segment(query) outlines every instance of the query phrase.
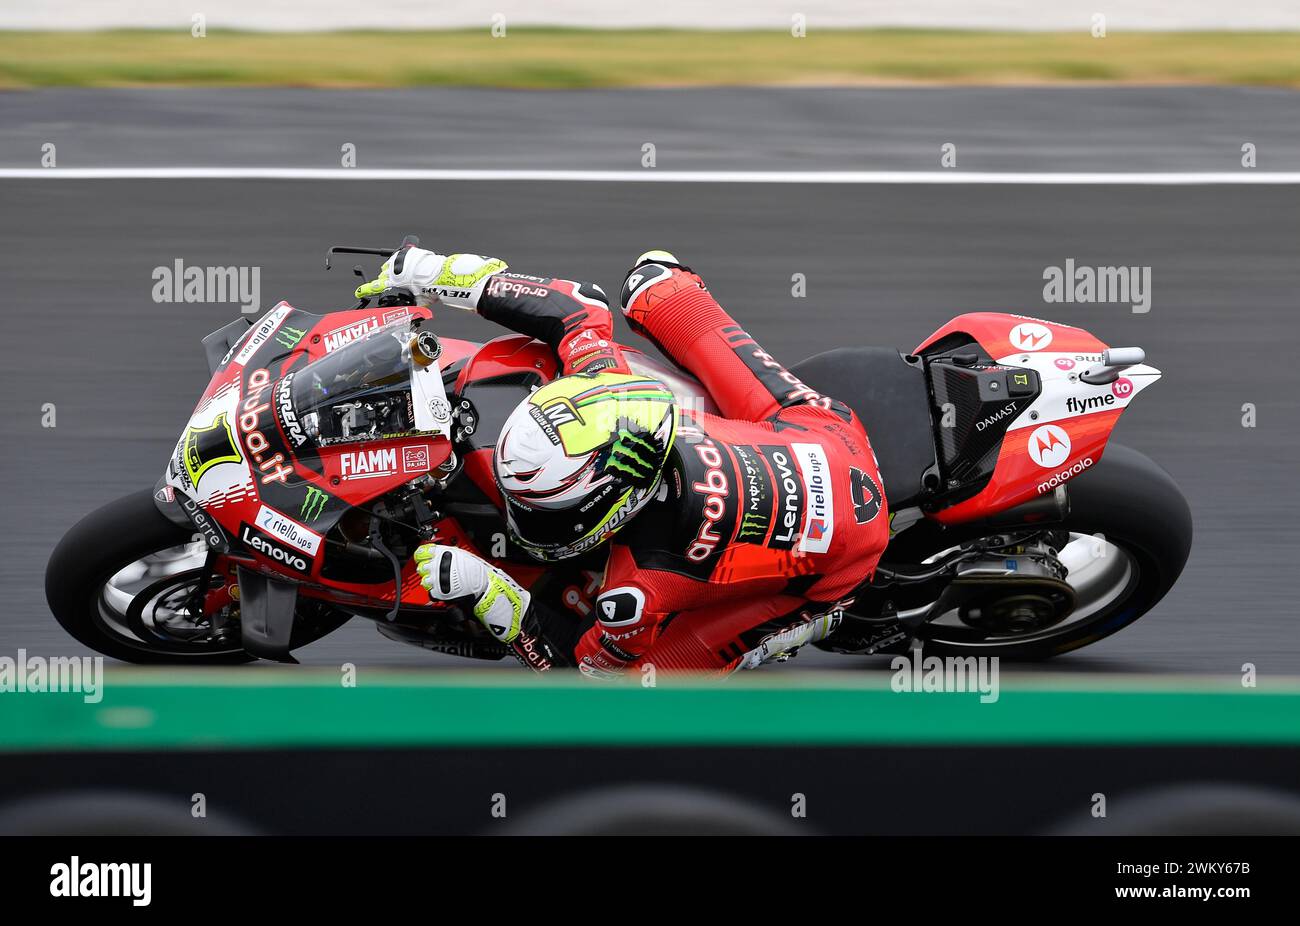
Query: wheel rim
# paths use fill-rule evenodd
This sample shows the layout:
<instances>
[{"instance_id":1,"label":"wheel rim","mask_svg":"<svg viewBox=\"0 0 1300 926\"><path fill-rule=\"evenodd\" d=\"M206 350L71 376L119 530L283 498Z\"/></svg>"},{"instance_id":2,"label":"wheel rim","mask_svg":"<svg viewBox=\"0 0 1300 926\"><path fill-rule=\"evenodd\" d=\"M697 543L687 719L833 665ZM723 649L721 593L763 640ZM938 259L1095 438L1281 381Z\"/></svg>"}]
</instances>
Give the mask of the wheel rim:
<instances>
[{"instance_id":1,"label":"wheel rim","mask_svg":"<svg viewBox=\"0 0 1300 926\"><path fill-rule=\"evenodd\" d=\"M1077 599L1075 609L1061 621L1041 630L1020 634L987 634L962 622L954 609L926 623L923 636L930 641L972 648L998 648L1077 636L1086 626L1100 629L1114 618L1118 608L1137 585L1141 577L1141 565L1132 552L1100 535L1070 533L1068 542L1056 555L1069 571L1065 581L1074 589ZM920 608L907 614L915 614L926 609ZM936 559L948 551L944 551L931 559Z\"/></svg>"},{"instance_id":2,"label":"wheel rim","mask_svg":"<svg viewBox=\"0 0 1300 926\"><path fill-rule=\"evenodd\" d=\"M238 639L230 640L214 629L211 619L192 620L186 606L205 574L206 548L201 541L155 551L122 567L105 581L97 591L94 615L101 630L122 644L145 651L183 657L241 653L242 649Z\"/></svg>"}]
</instances>

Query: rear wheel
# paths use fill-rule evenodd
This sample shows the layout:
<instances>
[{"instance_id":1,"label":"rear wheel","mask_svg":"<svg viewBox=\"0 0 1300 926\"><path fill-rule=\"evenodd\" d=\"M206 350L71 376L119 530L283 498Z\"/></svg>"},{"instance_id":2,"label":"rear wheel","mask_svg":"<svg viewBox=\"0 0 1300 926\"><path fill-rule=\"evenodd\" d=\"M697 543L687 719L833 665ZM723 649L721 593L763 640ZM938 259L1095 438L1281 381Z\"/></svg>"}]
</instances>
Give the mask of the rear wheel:
<instances>
[{"instance_id":1,"label":"rear wheel","mask_svg":"<svg viewBox=\"0 0 1300 926\"><path fill-rule=\"evenodd\" d=\"M1168 473L1144 455L1128 447L1111 444L1098 464L1069 483L1070 511L1064 524L1054 526L1050 535L1057 558L1069 570L1064 580L1073 592L1074 606L1062 620L1034 619L1034 600L1009 600L983 610L982 621L954 609L924 624L919 635L927 655L981 655L1030 660L1043 659L1088 645L1133 623L1161 600L1180 575L1190 551L1193 529L1188 504ZM891 562L921 562L952 548L980 540L987 529L957 526L944 530L929 522L901 533L886 555Z\"/></svg>"},{"instance_id":2,"label":"rear wheel","mask_svg":"<svg viewBox=\"0 0 1300 926\"><path fill-rule=\"evenodd\" d=\"M193 614L191 607L205 573L206 547L158 511L149 489L123 497L92 513L67 532L51 556L46 573L46 598L57 622L77 640L106 656L135 663L229 664L247 662L254 658L242 649L237 620L222 621L212 614ZM351 616L315 600L301 599L295 621L293 647L298 647L326 635L346 622Z\"/></svg>"}]
</instances>

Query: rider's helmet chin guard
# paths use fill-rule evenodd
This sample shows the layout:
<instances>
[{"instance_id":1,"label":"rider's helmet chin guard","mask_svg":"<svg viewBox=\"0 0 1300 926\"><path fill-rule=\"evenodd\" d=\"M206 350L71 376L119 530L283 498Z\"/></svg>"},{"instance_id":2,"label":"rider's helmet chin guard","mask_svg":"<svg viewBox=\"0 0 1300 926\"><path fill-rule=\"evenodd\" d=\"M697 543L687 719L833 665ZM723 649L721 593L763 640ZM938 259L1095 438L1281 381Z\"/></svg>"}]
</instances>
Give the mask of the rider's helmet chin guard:
<instances>
[{"instance_id":1,"label":"rider's helmet chin guard","mask_svg":"<svg viewBox=\"0 0 1300 926\"><path fill-rule=\"evenodd\" d=\"M503 426L494 456L494 474L505 501L507 525L513 539L535 558L549 561L576 556L593 549L618 530L656 496L676 434L677 418L674 394L659 380L631 374L605 372L561 377L535 391L514 410Z\"/></svg>"}]
</instances>

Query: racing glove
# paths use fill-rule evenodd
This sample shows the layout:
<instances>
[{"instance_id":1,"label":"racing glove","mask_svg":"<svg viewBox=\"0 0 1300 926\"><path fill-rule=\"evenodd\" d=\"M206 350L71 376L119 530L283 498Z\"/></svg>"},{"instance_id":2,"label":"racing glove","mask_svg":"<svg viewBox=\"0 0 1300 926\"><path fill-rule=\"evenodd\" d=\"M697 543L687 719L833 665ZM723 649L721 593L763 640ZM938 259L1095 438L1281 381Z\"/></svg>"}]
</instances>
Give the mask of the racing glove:
<instances>
[{"instance_id":1,"label":"racing glove","mask_svg":"<svg viewBox=\"0 0 1300 926\"><path fill-rule=\"evenodd\" d=\"M567 645L545 630L543 617L531 604L531 596L505 573L474 554L458 547L428 543L417 548L415 559L422 584L433 600L448 601L463 599L494 638L506 644L524 666L538 672L572 665L572 641Z\"/></svg>"},{"instance_id":2,"label":"racing glove","mask_svg":"<svg viewBox=\"0 0 1300 926\"><path fill-rule=\"evenodd\" d=\"M519 637L525 615L530 605L530 595L503 571L491 565L473 553L458 547L427 543L417 548L414 557L422 585L434 600L445 601L468 600L475 616L499 642L511 644Z\"/></svg>"},{"instance_id":3,"label":"racing glove","mask_svg":"<svg viewBox=\"0 0 1300 926\"><path fill-rule=\"evenodd\" d=\"M414 247L406 247L393 254L382 266L377 278L357 287L354 294L358 299L374 297L393 289L406 289L413 293L420 305L429 305L436 299L448 305L469 310L475 310L486 283L491 276L508 268L505 261L471 254L440 255L432 251Z\"/></svg>"}]
</instances>

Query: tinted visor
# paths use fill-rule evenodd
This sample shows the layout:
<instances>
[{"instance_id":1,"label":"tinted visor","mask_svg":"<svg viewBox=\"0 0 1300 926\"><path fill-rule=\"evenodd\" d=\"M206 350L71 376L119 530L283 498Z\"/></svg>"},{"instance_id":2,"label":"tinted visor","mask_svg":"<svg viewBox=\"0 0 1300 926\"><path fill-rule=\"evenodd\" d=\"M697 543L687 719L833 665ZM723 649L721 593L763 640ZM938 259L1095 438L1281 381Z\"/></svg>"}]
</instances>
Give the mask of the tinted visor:
<instances>
[{"instance_id":1,"label":"tinted visor","mask_svg":"<svg viewBox=\"0 0 1300 926\"><path fill-rule=\"evenodd\" d=\"M586 536L606 519L611 510L629 488L618 479L602 486L580 506L561 510L532 507L517 501L504 492L508 525L517 542L535 555L548 558L574 555L597 544L599 539Z\"/></svg>"}]
</instances>

